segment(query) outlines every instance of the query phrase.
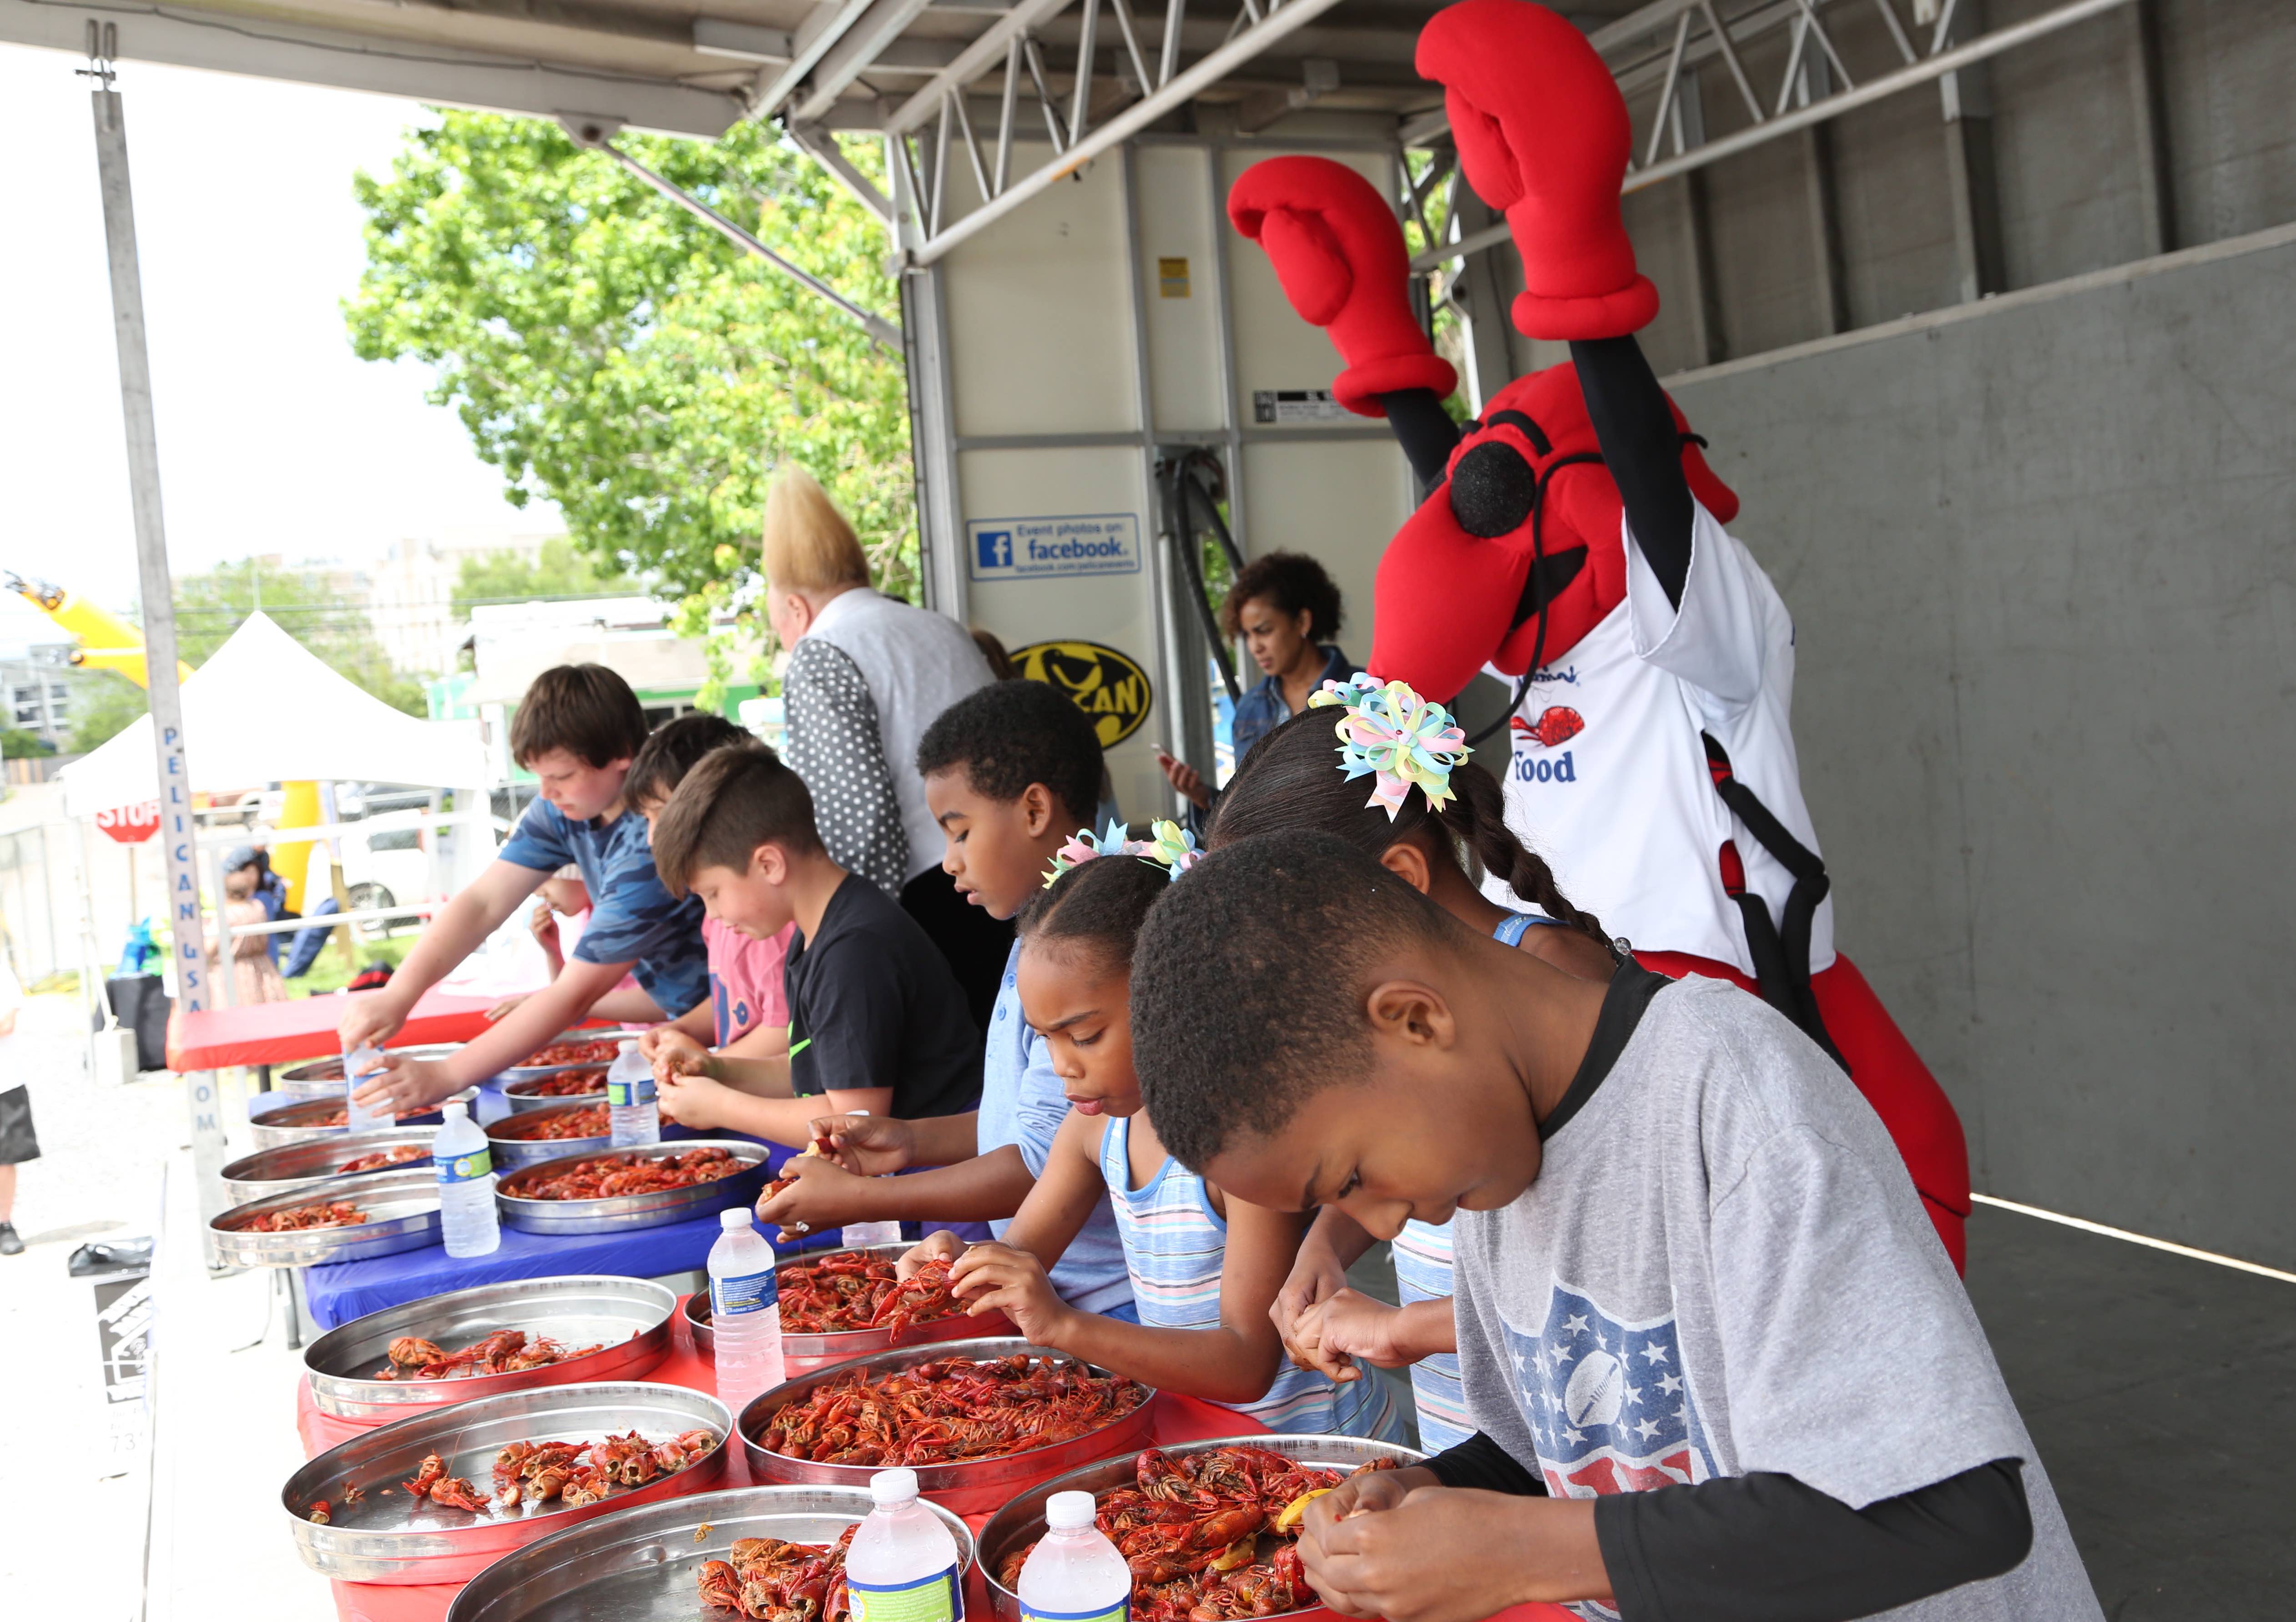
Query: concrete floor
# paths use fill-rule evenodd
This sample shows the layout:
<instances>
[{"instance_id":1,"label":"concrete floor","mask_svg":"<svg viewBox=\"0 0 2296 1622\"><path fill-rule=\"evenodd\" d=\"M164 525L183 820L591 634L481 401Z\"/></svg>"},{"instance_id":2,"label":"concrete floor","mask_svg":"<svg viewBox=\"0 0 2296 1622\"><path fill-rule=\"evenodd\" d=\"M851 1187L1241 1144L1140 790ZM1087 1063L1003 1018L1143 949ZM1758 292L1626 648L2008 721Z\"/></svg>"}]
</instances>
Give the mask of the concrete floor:
<instances>
[{"instance_id":1,"label":"concrete floor","mask_svg":"<svg viewBox=\"0 0 2296 1622\"><path fill-rule=\"evenodd\" d=\"M2119 1622L2201 1618L2261 1619L2296 1617L2296 1286L1981 1206L1970 1222L1968 1289L2062 1503L2107 1618Z\"/></svg>"},{"instance_id":2,"label":"concrete floor","mask_svg":"<svg viewBox=\"0 0 2296 1622\"><path fill-rule=\"evenodd\" d=\"M184 1089L173 1077L99 1088L87 1077L75 998L33 996L4 1054L11 1074L29 1083L44 1158L22 1167L15 1216L28 1251L0 1262L0 1384L14 1463L0 1479L0 1617L69 1616L89 1622L324 1621L335 1614L328 1585L298 1558L275 1495L303 1457L292 1424L299 1362L275 1321L266 1325L272 1275L250 1272L210 1280L200 1255ZM160 1366L155 1447L146 1454L132 1431L115 1444L104 1400L91 1284L68 1276L67 1259L80 1241L160 1234L153 1272L155 1355ZM249 1150L241 1083L234 1077L226 1097L234 1155ZM155 1473L146 1556L146 1470Z\"/></svg>"}]
</instances>

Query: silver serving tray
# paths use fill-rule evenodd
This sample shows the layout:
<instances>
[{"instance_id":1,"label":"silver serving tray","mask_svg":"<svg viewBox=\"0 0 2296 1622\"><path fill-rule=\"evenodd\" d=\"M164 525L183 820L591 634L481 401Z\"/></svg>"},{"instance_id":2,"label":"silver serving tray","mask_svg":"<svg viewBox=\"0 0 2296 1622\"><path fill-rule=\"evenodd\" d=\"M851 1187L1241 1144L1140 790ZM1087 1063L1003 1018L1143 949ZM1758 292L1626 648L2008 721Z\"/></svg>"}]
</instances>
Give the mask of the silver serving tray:
<instances>
[{"instance_id":1,"label":"silver serving tray","mask_svg":"<svg viewBox=\"0 0 2296 1622\"><path fill-rule=\"evenodd\" d=\"M723 1479L729 1411L712 1396L676 1386L618 1382L550 1386L438 1408L363 1433L318 1456L289 1477L280 1500L304 1563L332 1580L393 1585L464 1583L502 1556L549 1533L623 1509L706 1491ZM554 1503L481 1514L414 1500L401 1486L430 1452L440 1454L447 1475L467 1478L482 1491L490 1488L493 1458L509 1441L595 1440L635 1429L656 1443L701 1427L719 1434L719 1445L684 1471L577 1509ZM312 1503L328 1500L333 1519L324 1526L308 1519ZM362 1489L360 1502L344 1503L346 1483Z\"/></svg>"},{"instance_id":2,"label":"silver serving tray","mask_svg":"<svg viewBox=\"0 0 2296 1622\"><path fill-rule=\"evenodd\" d=\"M1137 1453L1126 1453L1034 1484L1011 1500L988 1520L980 1531L978 1557L993 1611L1000 1622L1021 1622L1018 1594L998 1585L995 1573L1010 1552L1045 1536L1045 1503L1054 1492L1078 1490L1096 1493L1135 1483ZM1326 1434L1262 1433L1177 1443L1161 1450L1168 1454L1188 1454L1226 1446L1255 1446L1296 1458L1305 1463L1349 1470L1387 1457L1406 1465L1422 1462L1426 1454L1399 1444ZM1301 1616L1324 1608L1317 1602L1275 1616Z\"/></svg>"},{"instance_id":3,"label":"silver serving tray","mask_svg":"<svg viewBox=\"0 0 2296 1622\"><path fill-rule=\"evenodd\" d=\"M646 1146L560 1156L526 1167L500 1179L496 1194L503 1225L524 1232L559 1234L593 1234L668 1225L754 1202L766 1179L767 1150L747 1140L693 1138L673 1140ZM598 1158L600 1153L619 1157L660 1157L709 1147L723 1147L747 1164L748 1170L709 1183L655 1193L582 1200L552 1200L521 1198L517 1188L553 1174L575 1159Z\"/></svg>"},{"instance_id":4,"label":"silver serving tray","mask_svg":"<svg viewBox=\"0 0 2296 1622\"><path fill-rule=\"evenodd\" d=\"M223 1263L247 1266L301 1266L370 1258L439 1244L441 1241L439 1199L435 1172L428 1164L332 1179L323 1188L304 1188L235 1206L214 1217L209 1225L212 1245ZM368 1222L347 1226L276 1233L255 1232L248 1225L263 1215L320 1201L347 1200L368 1212Z\"/></svg>"},{"instance_id":5,"label":"silver serving tray","mask_svg":"<svg viewBox=\"0 0 2296 1622\"><path fill-rule=\"evenodd\" d=\"M312 1124L345 1102L339 1091L319 1097L287 1101L249 1116L251 1137L258 1150L280 1148L332 1135L348 1135L346 1125L322 1126ZM397 1126L438 1126L444 1120L439 1105L399 1118ZM446 1101L470 1103L477 1097L477 1088L466 1088Z\"/></svg>"},{"instance_id":6,"label":"silver serving tray","mask_svg":"<svg viewBox=\"0 0 2296 1622\"><path fill-rule=\"evenodd\" d=\"M889 1329L873 1329L818 1332L783 1331L781 1339L785 1372L793 1377L886 1350L897 1344L908 1347L955 1339L1012 1335L1014 1329L1004 1315L998 1311L975 1318L958 1314L915 1326L896 1341ZM683 1310L698 1354L714 1359L714 1335L709 1298L705 1291L697 1291L688 1298ZM852 1249L808 1254L776 1265L777 1276L839 1255L856 1254ZM914 1246L903 1241L862 1249L860 1252L896 1261Z\"/></svg>"},{"instance_id":7,"label":"silver serving tray","mask_svg":"<svg viewBox=\"0 0 2296 1622\"><path fill-rule=\"evenodd\" d=\"M537 1050L562 1043L580 1043L597 1042L616 1044L624 1040L636 1040L636 1033L625 1031L614 1027L601 1027L588 1029L563 1031L537 1046ZM493 1078L505 1084L540 1079L570 1066L564 1064L540 1065L522 1064L505 1068ZM610 1064L611 1058L598 1062Z\"/></svg>"},{"instance_id":8,"label":"silver serving tray","mask_svg":"<svg viewBox=\"0 0 2296 1622\"><path fill-rule=\"evenodd\" d=\"M378 1151L412 1145L424 1151L422 1159L404 1163L406 1167L430 1168L429 1148L435 1135L435 1128L406 1126L354 1135L329 1132L280 1148L263 1150L227 1164L220 1176L234 1205L311 1186L343 1176L340 1169L344 1163Z\"/></svg>"},{"instance_id":9,"label":"silver serving tray","mask_svg":"<svg viewBox=\"0 0 2296 1622\"><path fill-rule=\"evenodd\" d=\"M594 1104L579 1100L547 1102L549 1107L508 1115L487 1128L495 1170L501 1175L552 1160L594 1156L612 1148L611 1133L574 1138L535 1139L514 1135L521 1129L585 1109L604 1107L603 1094Z\"/></svg>"},{"instance_id":10,"label":"silver serving tray","mask_svg":"<svg viewBox=\"0 0 2296 1622\"><path fill-rule=\"evenodd\" d=\"M880 1467L815 1462L769 1452L755 1441L772 1414L787 1403L805 1399L822 1385L858 1371L874 1378L950 1356L989 1360L1021 1353L1078 1361L1013 1335L901 1347L786 1380L753 1399L742 1409L738 1426L751 1479L758 1483L863 1487ZM1121 1450L1128 1454L1144 1442L1150 1431L1152 1388L1146 1397L1128 1413L1089 1433L1054 1446L990 1459L914 1466L921 1494L963 1516L994 1510L1037 1482ZM1111 1372L1095 1365L1085 1365L1096 1374Z\"/></svg>"},{"instance_id":11,"label":"silver serving tray","mask_svg":"<svg viewBox=\"0 0 2296 1622\"><path fill-rule=\"evenodd\" d=\"M339 1095L344 1078L344 1056L336 1053L287 1069L276 1078L279 1090L315 1097L324 1089ZM457 1044L446 1044L407 1046L389 1046L385 1050L390 1055L427 1060L443 1059L456 1051Z\"/></svg>"},{"instance_id":12,"label":"silver serving tray","mask_svg":"<svg viewBox=\"0 0 2296 1622\"><path fill-rule=\"evenodd\" d=\"M606 1101L604 1080L608 1064L553 1067L529 1079L504 1083L502 1094L512 1114L550 1108L565 1103L601 1103ZM570 1069L591 1073L595 1084L595 1092L560 1095L537 1095L527 1090Z\"/></svg>"},{"instance_id":13,"label":"silver serving tray","mask_svg":"<svg viewBox=\"0 0 2296 1622\"><path fill-rule=\"evenodd\" d=\"M304 1361L315 1402L322 1413L365 1423L388 1422L426 1408L454 1405L504 1392L582 1381L639 1379L658 1366L672 1350L669 1320L676 1297L658 1282L614 1276L570 1276L508 1281L439 1295L369 1315L326 1332L306 1348ZM574 1347L603 1342L601 1351L529 1370L442 1380L379 1380L390 1342L403 1336L415 1336L453 1351L503 1329L518 1329Z\"/></svg>"},{"instance_id":14,"label":"silver serving tray","mask_svg":"<svg viewBox=\"0 0 2296 1622\"><path fill-rule=\"evenodd\" d=\"M832 1544L873 1507L867 1490L846 1487L764 1487L697 1495L608 1514L533 1543L492 1565L455 1596L445 1622L694 1622L735 1613L705 1610L699 1603L696 1577L702 1561L725 1558L734 1540L763 1536L813 1544ZM937 1505L928 1505L955 1539L960 1559L960 1588L975 1554L973 1536L958 1517Z\"/></svg>"}]
</instances>

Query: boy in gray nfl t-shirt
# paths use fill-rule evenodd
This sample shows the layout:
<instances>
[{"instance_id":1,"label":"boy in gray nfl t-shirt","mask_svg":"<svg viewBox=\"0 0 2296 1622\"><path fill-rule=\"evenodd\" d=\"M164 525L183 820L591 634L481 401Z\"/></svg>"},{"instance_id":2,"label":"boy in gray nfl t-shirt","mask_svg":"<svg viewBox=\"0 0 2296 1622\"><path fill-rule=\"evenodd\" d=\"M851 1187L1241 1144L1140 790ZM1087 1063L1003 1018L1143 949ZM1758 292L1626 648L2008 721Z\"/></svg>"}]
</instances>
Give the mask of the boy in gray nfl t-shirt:
<instances>
[{"instance_id":1,"label":"boy in gray nfl t-shirt","mask_svg":"<svg viewBox=\"0 0 2296 1622\"><path fill-rule=\"evenodd\" d=\"M1283 832L1247 839L1201 862L1157 905L1138 940L1130 987L1134 1056L1152 1126L1171 1153L1235 1197L1280 1209L1336 1204L1374 1235L1392 1236L1406 1218L1455 1225L1457 1348L1476 1436L1421 1466L1354 1478L1309 1506L1299 1549L1308 1577L1333 1610L1398 1622L1472 1622L1520 1602L1565 1602L1587 1618L1820 1622L1883 1613L1928 1622L2095 1622L2102 1616L2052 1491L1953 1268L1883 1128L1840 1070L1781 1015L1721 981L1669 981L1628 963L1604 987L1472 932L1370 858L1328 835ZM1311 1323L1294 1354L1341 1374L1350 1348L1317 1339Z\"/></svg>"}]
</instances>

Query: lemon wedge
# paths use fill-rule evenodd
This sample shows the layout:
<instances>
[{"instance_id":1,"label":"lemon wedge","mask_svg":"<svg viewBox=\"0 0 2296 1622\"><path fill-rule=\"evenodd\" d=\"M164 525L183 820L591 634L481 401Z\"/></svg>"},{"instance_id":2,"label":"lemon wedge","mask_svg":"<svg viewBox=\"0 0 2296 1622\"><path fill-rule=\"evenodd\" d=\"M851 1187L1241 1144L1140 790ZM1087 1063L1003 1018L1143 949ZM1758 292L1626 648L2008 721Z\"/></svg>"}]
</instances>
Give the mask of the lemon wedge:
<instances>
[{"instance_id":1,"label":"lemon wedge","mask_svg":"<svg viewBox=\"0 0 2296 1622\"><path fill-rule=\"evenodd\" d=\"M1252 1560L1256 1545L1256 1536L1248 1536L1229 1545L1210 1563L1210 1569L1225 1572L1234 1569L1247 1564Z\"/></svg>"},{"instance_id":2,"label":"lemon wedge","mask_svg":"<svg viewBox=\"0 0 2296 1622\"><path fill-rule=\"evenodd\" d=\"M1297 1526L1303 1518L1309 1503L1329 1492L1331 1488L1317 1488L1302 1495L1287 1504L1275 1519L1275 1527L1277 1531L1289 1531Z\"/></svg>"}]
</instances>

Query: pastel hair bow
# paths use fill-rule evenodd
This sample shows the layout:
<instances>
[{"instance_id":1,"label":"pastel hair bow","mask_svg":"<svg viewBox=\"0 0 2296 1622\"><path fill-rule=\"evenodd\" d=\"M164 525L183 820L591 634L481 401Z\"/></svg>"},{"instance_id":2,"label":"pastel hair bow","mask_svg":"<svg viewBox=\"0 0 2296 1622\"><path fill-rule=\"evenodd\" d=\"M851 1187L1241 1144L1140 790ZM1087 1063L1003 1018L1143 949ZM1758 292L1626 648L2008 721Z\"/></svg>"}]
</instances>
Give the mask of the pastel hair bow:
<instances>
[{"instance_id":1,"label":"pastel hair bow","mask_svg":"<svg viewBox=\"0 0 2296 1622\"><path fill-rule=\"evenodd\" d=\"M1136 843L1133 852L1144 860L1164 865L1168 870L1169 878L1175 880L1195 864L1205 854L1198 846L1194 834L1174 821L1168 819L1152 823L1152 839Z\"/></svg>"},{"instance_id":2,"label":"pastel hair bow","mask_svg":"<svg viewBox=\"0 0 2296 1622\"><path fill-rule=\"evenodd\" d=\"M1373 774L1376 783L1365 807L1383 807L1391 821L1398 815L1412 786L1419 787L1431 810L1440 812L1453 797L1449 781L1454 769L1472 753L1461 727L1444 706L1425 700L1400 679L1382 684L1358 676L1343 682L1326 680L1308 701L1310 707L1341 707L1345 710L1336 725L1341 768L1348 779Z\"/></svg>"},{"instance_id":3,"label":"pastel hair bow","mask_svg":"<svg viewBox=\"0 0 2296 1622\"><path fill-rule=\"evenodd\" d=\"M1090 828L1079 829L1056 853L1044 878L1047 889L1067 872L1086 862L1105 856L1129 856L1168 869L1170 878L1176 879L1204 856L1193 833L1169 819L1152 823L1149 840L1129 840L1128 823L1111 823L1104 833L1095 835Z\"/></svg>"},{"instance_id":4,"label":"pastel hair bow","mask_svg":"<svg viewBox=\"0 0 2296 1622\"><path fill-rule=\"evenodd\" d=\"M1047 889L1065 873L1082 864L1103 856L1136 854L1137 845L1128 839L1128 826L1123 823L1111 823L1104 833L1096 836L1089 827L1078 829L1056 852L1043 881Z\"/></svg>"}]
</instances>

